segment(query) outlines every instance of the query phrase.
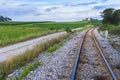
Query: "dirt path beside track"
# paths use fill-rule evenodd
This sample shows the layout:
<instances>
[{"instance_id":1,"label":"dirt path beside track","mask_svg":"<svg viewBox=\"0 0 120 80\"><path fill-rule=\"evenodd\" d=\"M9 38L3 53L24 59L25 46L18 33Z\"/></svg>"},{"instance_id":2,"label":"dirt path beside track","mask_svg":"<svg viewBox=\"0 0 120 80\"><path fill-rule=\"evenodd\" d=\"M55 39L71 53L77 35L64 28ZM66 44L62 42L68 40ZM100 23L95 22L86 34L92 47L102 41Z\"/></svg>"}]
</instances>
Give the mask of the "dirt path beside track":
<instances>
[{"instance_id":1,"label":"dirt path beside track","mask_svg":"<svg viewBox=\"0 0 120 80\"><path fill-rule=\"evenodd\" d=\"M47 42L45 41L50 40L58 37L62 35L67 34L67 32L63 31L65 32L60 32L48 35L34 39L22 42L14 44L15 45L12 45L0 48L0 62L4 61L9 58L20 54L24 52L29 49L31 49L36 45L40 43Z\"/></svg>"}]
</instances>

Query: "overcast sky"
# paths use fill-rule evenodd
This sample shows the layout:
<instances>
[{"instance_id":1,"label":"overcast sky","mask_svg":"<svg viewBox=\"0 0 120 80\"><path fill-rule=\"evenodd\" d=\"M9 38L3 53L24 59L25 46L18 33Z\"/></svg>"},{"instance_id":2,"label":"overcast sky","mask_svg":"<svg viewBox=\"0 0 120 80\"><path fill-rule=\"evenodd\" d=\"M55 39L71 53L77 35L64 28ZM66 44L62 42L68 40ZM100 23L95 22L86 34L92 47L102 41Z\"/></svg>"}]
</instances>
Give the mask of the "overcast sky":
<instances>
[{"instance_id":1,"label":"overcast sky","mask_svg":"<svg viewBox=\"0 0 120 80\"><path fill-rule=\"evenodd\" d=\"M0 0L0 15L5 16L7 16L11 18L15 21L78 21L84 19L88 17L88 18L93 17L91 18L96 18L100 19L100 12L107 8L111 8L111 7L116 9L120 9L120 0Z\"/></svg>"}]
</instances>

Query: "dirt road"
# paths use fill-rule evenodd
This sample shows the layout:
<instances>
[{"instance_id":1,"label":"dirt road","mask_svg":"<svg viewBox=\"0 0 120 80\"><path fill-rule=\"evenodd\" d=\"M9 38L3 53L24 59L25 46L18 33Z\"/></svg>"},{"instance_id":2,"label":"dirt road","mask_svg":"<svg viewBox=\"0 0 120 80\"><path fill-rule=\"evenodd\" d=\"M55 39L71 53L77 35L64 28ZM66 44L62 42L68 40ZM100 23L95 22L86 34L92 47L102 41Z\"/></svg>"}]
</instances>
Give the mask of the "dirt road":
<instances>
[{"instance_id":1,"label":"dirt road","mask_svg":"<svg viewBox=\"0 0 120 80\"><path fill-rule=\"evenodd\" d=\"M22 42L12 45L0 48L0 62L4 61L9 58L17 55L20 54L29 49L31 49L36 45L39 43L42 43L48 40L52 40L51 39L59 37L61 35L63 35L67 33L65 32L58 32L60 33L56 33L45 36L30 40Z\"/></svg>"}]
</instances>

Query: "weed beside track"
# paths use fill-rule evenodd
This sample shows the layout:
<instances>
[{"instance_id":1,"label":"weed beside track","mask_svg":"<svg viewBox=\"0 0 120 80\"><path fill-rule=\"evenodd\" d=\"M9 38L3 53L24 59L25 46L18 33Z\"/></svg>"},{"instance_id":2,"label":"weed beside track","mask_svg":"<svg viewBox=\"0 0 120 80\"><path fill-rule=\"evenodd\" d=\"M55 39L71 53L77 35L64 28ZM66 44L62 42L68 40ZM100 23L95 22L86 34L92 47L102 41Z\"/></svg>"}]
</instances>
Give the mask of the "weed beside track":
<instances>
[{"instance_id":1,"label":"weed beside track","mask_svg":"<svg viewBox=\"0 0 120 80\"><path fill-rule=\"evenodd\" d=\"M66 35L62 35L57 38L49 40L43 43L36 45L32 50L28 50L21 54L12 58L8 59L8 60L1 63L0 64L0 79L2 80L3 79L4 80L6 76L15 70L25 65L29 62L34 60L34 58L38 56L40 52L44 51L45 50L51 46L59 42L68 37L69 34L64 34Z\"/></svg>"}]
</instances>

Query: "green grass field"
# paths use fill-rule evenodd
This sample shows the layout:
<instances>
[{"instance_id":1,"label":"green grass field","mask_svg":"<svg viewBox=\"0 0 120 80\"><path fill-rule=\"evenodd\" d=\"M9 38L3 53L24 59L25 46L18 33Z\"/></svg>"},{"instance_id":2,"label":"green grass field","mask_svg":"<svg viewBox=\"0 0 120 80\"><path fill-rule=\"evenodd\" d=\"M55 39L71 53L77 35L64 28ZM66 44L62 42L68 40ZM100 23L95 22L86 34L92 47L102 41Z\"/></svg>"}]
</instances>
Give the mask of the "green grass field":
<instances>
[{"instance_id":1,"label":"green grass field","mask_svg":"<svg viewBox=\"0 0 120 80\"><path fill-rule=\"evenodd\" d=\"M10 26L15 27L27 27L32 28L30 27L34 28L32 27L37 28L44 28L55 29L68 28L68 27L71 28L75 28L83 26L90 23L89 21L83 21L79 22L2 22L1 21L0 26L6 27Z\"/></svg>"},{"instance_id":2,"label":"green grass field","mask_svg":"<svg viewBox=\"0 0 120 80\"><path fill-rule=\"evenodd\" d=\"M34 28L28 28L14 27L15 28L11 27L0 27L0 46L4 46L8 44L15 43L21 41L23 41L27 39L33 38L39 36L44 35L48 33L53 32L48 29Z\"/></svg>"},{"instance_id":3,"label":"green grass field","mask_svg":"<svg viewBox=\"0 0 120 80\"><path fill-rule=\"evenodd\" d=\"M90 21L80 21L76 22L0 22L0 46L3 46L18 42L26 40L37 37L43 35L51 33L56 32L59 30L66 30L66 28L72 29L73 28L84 27L86 25L91 24L91 23ZM96 22L92 22L93 23L97 23Z\"/></svg>"}]
</instances>

